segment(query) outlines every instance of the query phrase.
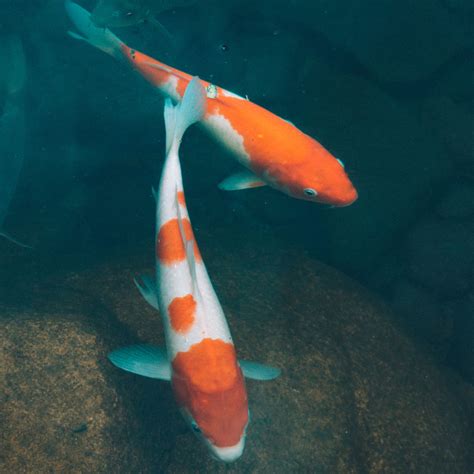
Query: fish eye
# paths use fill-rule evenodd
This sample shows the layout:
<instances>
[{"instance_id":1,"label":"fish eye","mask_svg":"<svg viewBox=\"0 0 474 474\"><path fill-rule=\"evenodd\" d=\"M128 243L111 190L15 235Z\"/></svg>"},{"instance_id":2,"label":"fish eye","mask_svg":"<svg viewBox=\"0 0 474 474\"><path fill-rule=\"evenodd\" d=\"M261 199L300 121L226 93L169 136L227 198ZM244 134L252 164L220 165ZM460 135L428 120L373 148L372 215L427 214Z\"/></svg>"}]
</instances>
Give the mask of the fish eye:
<instances>
[{"instance_id":1,"label":"fish eye","mask_svg":"<svg viewBox=\"0 0 474 474\"><path fill-rule=\"evenodd\" d=\"M192 428L195 433L201 433L201 430L197 424L193 420L191 423Z\"/></svg>"},{"instance_id":2,"label":"fish eye","mask_svg":"<svg viewBox=\"0 0 474 474\"><path fill-rule=\"evenodd\" d=\"M311 188L305 188L304 191L304 195L312 197L317 196L317 191Z\"/></svg>"},{"instance_id":3,"label":"fish eye","mask_svg":"<svg viewBox=\"0 0 474 474\"><path fill-rule=\"evenodd\" d=\"M345 168L345 166L342 160L336 158L336 159L340 165L344 168Z\"/></svg>"}]
</instances>

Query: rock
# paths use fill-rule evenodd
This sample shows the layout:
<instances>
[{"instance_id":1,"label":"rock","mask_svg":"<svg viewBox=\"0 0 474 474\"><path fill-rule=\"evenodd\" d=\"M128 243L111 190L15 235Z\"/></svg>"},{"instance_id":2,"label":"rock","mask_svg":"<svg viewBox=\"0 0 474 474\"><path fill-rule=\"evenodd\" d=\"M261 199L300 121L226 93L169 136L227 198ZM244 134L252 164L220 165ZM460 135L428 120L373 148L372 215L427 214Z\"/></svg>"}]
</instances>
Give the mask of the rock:
<instances>
[{"instance_id":1,"label":"rock","mask_svg":"<svg viewBox=\"0 0 474 474\"><path fill-rule=\"evenodd\" d=\"M422 126L413 111L393 99L364 78L348 73L344 73L321 61L313 58L312 65L300 79L301 83L308 84L306 100L298 100L300 121L295 121L304 131L318 138L333 154L344 162L347 170L359 193L359 199L348 208L328 210L316 205L307 219L302 221L292 240L308 233L308 220L316 222L315 237L325 239L327 251L317 255L335 266L353 274L361 274L370 271L379 259L397 244L397 240L429 205L433 189L452 174L450 157L441 152L441 147L426 128ZM309 86L316 77L320 86L316 89Z\"/></svg>"},{"instance_id":2,"label":"rock","mask_svg":"<svg viewBox=\"0 0 474 474\"><path fill-rule=\"evenodd\" d=\"M466 52L461 57L445 66L428 88L424 88L424 94L420 90L420 97L429 97L427 103L434 103L438 101L443 102L447 96L456 106L460 107L461 113L464 111L472 115L474 112L474 89L472 85L474 82L474 62L472 59L472 53Z\"/></svg>"},{"instance_id":3,"label":"rock","mask_svg":"<svg viewBox=\"0 0 474 474\"><path fill-rule=\"evenodd\" d=\"M442 3L447 7L456 11L456 12L463 13L473 13L474 11L474 7L473 3L469 0L443 0Z\"/></svg>"},{"instance_id":4,"label":"rock","mask_svg":"<svg viewBox=\"0 0 474 474\"><path fill-rule=\"evenodd\" d=\"M404 327L414 336L428 343L432 352L437 355L439 360L444 361L451 345L453 333L453 316L441 311L441 304L437 296L405 280L400 280L393 286L391 301L393 308L400 318Z\"/></svg>"},{"instance_id":5,"label":"rock","mask_svg":"<svg viewBox=\"0 0 474 474\"><path fill-rule=\"evenodd\" d=\"M369 276L367 280L369 287L385 295L389 294L396 283L403 275L406 271L406 263L401 255L393 253L383 257L379 264Z\"/></svg>"},{"instance_id":6,"label":"rock","mask_svg":"<svg viewBox=\"0 0 474 474\"><path fill-rule=\"evenodd\" d=\"M124 373L110 366L104 357L110 349L135 341L162 344L163 334L157 313L142 300L133 285L132 276L152 269L152 243L135 252L122 253L119 259L102 254L104 261L70 266L74 261L45 254L41 257L1 256L0 284L7 290L3 305L23 308L16 311L2 309L6 345L4 353L9 393L7 411L8 429L3 431L8 454L4 472L74 471L101 472L282 472L469 472L472 441L465 408L455 394L447 376L390 322L389 309L352 280L276 239L272 228L253 222L251 227L243 225L231 229L220 221L220 214L205 206L194 209L193 220L202 252L229 321L240 357L277 365L284 372L278 380L266 383L247 382L252 416L245 453L240 461L227 467L212 460L181 420L166 384Z\"/></svg>"},{"instance_id":7,"label":"rock","mask_svg":"<svg viewBox=\"0 0 474 474\"><path fill-rule=\"evenodd\" d=\"M454 318L454 336L451 348L451 352L449 358L452 365L458 369L471 384L474 384L474 294L472 291L466 298L457 301L449 305L445 310L449 314Z\"/></svg>"},{"instance_id":8,"label":"rock","mask_svg":"<svg viewBox=\"0 0 474 474\"><path fill-rule=\"evenodd\" d=\"M135 390L132 383L127 386L127 398L116 373L109 366L105 358L108 349L94 324L84 322L85 313L68 315L66 311L56 314L31 310L15 311L2 308L0 325L2 333L1 370L3 395L2 450L1 472L92 472L96 473L117 472L141 472L143 464L150 455L137 430L139 414L130 402L130 396Z\"/></svg>"},{"instance_id":9,"label":"rock","mask_svg":"<svg viewBox=\"0 0 474 474\"><path fill-rule=\"evenodd\" d=\"M472 44L472 25L470 18L461 16L443 6L441 1L421 0L416 2L388 0L373 2L353 2L349 4L335 1L321 0L309 2L302 0L291 1L285 0L273 0L269 2L258 2L258 7L269 15L275 16L282 22L292 22L322 33L335 45L351 52L360 63L378 78L389 83L419 81L434 75L439 68L461 51L468 49Z\"/></svg>"},{"instance_id":10,"label":"rock","mask_svg":"<svg viewBox=\"0 0 474 474\"><path fill-rule=\"evenodd\" d=\"M277 104L281 99L291 95L297 86L294 72L299 66L301 57L299 53L302 43L301 39L291 33L274 29L263 35L260 26L260 35L255 31L248 34L242 35L239 42L244 42L241 46L244 57L248 58L246 62L246 71L239 86L241 90L247 91L252 101L267 104L271 102ZM258 53L265 50L264 55Z\"/></svg>"},{"instance_id":11,"label":"rock","mask_svg":"<svg viewBox=\"0 0 474 474\"><path fill-rule=\"evenodd\" d=\"M440 201L436 207L436 212L440 217L448 219L450 218L455 219L464 219L474 215L474 187L462 183L457 185L447 193L445 197Z\"/></svg>"},{"instance_id":12,"label":"rock","mask_svg":"<svg viewBox=\"0 0 474 474\"><path fill-rule=\"evenodd\" d=\"M474 262L474 224L443 221L428 219L418 224L408 238L407 250L410 263L409 270L411 277L422 285L437 293L448 296L458 296L467 292L470 288Z\"/></svg>"},{"instance_id":13,"label":"rock","mask_svg":"<svg viewBox=\"0 0 474 474\"><path fill-rule=\"evenodd\" d=\"M471 172L474 166L473 160L474 154L474 117L472 113L458 105L451 99L447 97L440 97L427 101L423 108L423 119L431 129L440 139L449 157L455 163L468 167Z\"/></svg>"}]
</instances>

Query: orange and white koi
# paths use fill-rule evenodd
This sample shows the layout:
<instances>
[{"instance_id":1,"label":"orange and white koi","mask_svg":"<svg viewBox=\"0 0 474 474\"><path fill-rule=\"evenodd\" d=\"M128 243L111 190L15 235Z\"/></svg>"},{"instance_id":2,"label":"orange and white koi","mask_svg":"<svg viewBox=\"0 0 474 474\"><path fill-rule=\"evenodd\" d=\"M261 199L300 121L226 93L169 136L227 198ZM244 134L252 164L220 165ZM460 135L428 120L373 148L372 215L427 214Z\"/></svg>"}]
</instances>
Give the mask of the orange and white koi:
<instances>
[{"instance_id":1,"label":"orange and white koi","mask_svg":"<svg viewBox=\"0 0 474 474\"><path fill-rule=\"evenodd\" d=\"M207 91L206 110L201 122L202 126L219 142L227 148L248 171L228 177L219 185L222 190L237 190L268 185L296 198L338 206L348 206L357 199L357 193L346 172L342 161L337 159L317 141L301 131L294 125L246 99L206 81L201 81ZM178 102L182 99L185 89L193 76L166 65L126 45L109 30L97 28L91 21L88 12L70 0L66 0L66 10L80 34L69 32L74 38L83 40L115 57L126 61L160 91L165 97L169 97Z\"/></svg>"},{"instance_id":2,"label":"orange and white koi","mask_svg":"<svg viewBox=\"0 0 474 474\"><path fill-rule=\"evenodd\" d=\"M205 112L206 96L198 78L190 82L183 99L175 108L170 99L166 99L165 114L167 153L156 198L156 281L142 276L142 283L136 282L144 298L155 308L160 308L164 326L167 352L153 346L133 346L118 350L108 356L117 367L145 376L170 380L176 400L184 417L198 436L202 438L214 456L223 461L232 461L240 457L244 449L246 429L249 419L248 404L244 376L261 380L271 380L279 375L278 369L246 361L238 361L228 326L222 309L214 290L195 240L185 201L178 151L183 134L187 127L200 119Z\"/></svg>"}]
</instances>

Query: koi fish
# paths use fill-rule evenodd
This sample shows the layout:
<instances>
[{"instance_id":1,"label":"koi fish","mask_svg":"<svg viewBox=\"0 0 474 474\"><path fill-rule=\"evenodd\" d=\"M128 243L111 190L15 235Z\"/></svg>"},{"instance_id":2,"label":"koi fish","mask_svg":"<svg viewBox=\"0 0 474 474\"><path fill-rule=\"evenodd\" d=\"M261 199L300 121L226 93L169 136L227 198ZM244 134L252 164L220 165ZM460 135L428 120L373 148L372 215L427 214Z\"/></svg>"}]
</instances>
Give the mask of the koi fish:
<instances>
[{"instance_id":1,"label":"koi fish","mask_svg":"<svg viewBox=\"0 0 474 474\"><path fill-rule=\"evenodd\" d=\"M206 111L200 124L219 142L248 170L225 179L219 186L222 190L238 190L268 185L295 198L338 206L348 206L357 199L357 192L345 171L342 161L337 159L317 141L301 131L294 125L246 99L238 95L205 81L200 81L207 90ZM182 99L184 92L193 76L166 65L129 47L107 29L99 29L92 23L88 12L70 0L66 0L66 8L69 16L81 34L69 32L74 38L83 40L115 57L126 61L164 95L178 102Z\"/></svg>"},{"instance_id":2,"label":"koi fish","mask_svg":"<svg viewBox=\"0 0 474 474\"><path fill-rule=\"evenodd\" d=\"M166 146L167 153L156 198L156 280L147 277L135 282L143 296L150 305L160 310L164 326L167 351L154 346L131 346L112 352L109 357L113 364L125 370L148 377L170 380L175 398L185 419L194 431L207 445L214 457L227 462L237 459L243 452L249 416L247 395L243 376L260 380L275 379L281 372L277 369L246 361L238 361L228 326L221 306L212 285L195 239L186 205L179 159L179 148L182 137L187 127L201 119L205 112L206 94L199 80L195 77L189 84L182 100L175 108L168 98L165 104Z\"/></svg>"},{"instance_id":3,"label":"koi fish","mask_svg":"<svg viewBox=\"0 0 474 474\"><path fill-rule=\"evenodd\" d=\"M4 225L12 199L16 190L20 173L23 166L25 134L25 101L26 63L21 39L17 35L3 36L0 46L0 94L2 94L3 110L0 110L0 236L22 247L32 248L16 239L4 230Z\"/></svg>"}]
</instances>

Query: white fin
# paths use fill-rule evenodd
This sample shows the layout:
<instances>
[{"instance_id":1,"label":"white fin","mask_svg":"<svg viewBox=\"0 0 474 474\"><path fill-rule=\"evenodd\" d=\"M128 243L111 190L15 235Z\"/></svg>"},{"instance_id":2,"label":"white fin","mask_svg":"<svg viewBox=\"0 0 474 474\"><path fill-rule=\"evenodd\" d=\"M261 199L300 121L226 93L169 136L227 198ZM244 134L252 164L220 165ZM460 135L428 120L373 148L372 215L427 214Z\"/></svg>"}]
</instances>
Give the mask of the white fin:
<instances>
[{"instance_id":1,"label":"white fin","mask_svg":"<svg viewBox=\"0 0 474 474\"><path fill-rule=\"evenodd\" d=\"M189 266L192 279L196 290L199 291L197 284L196 263L195 258L194 247L194 243L191 239L186 242L186 251L187 259Z\"/></svg>"},{"instance_id":2,"label":"white fin","mask_svg":"<svg viewBox=\"0 0 474 474\"><path fill-rule=\"evenodd\" d=\"M153 16L149 15L147 18L151 24L155 26L160 32L161 34L167 38L170 42L173 40L173 36L168 30L158 19Z\"/></svg>"},{"instance_id":3,"label":"white fin","mask_svg":"<svg viewBox=\"0 0 474 474\"><path fill-rule=\"evenodd\" d=\"M202 85L198 77L194 77L189 83L186 89L182 100L176 107L174 123L175 123L173 138L169 149L174 149L177 153L183 136L188 127L201 120L204 116L206 109L206 90ZM167 115L171 112L166 112L167 108L165 103L165 120Z\"/></svg>"},{"instance_id":4,"label":"white fin","mask_svg":"<svg viewBox=\"0 0 474 474\"><path fill-rule=\"evenodd\" d=\"M154 308L158 310L158 302L156 290L156 285L154 279L146 275L142 275L141 277L142 284L138 279L134 279L135 284L146 301Z\"/></svg>"},{"instance_id":5,"label":"white fin","mask_svg":"<svg viewBox=\"0 0 474 474\"><path fill-rule=\"evenodd\" d=\"M244 376L250 379L265 381L272 380L278 377L281 373L280 369L253 362L249 361L245 361L239 360L239 364L243 372Z\"/></svg>"},{"instance_id":6,"label":"white fin","mask_svg":"<svg viewBox=\"0 0 474 474\"><path fill-rule=\"evenodd\" d=\"M153 187L151 188L153 199L154 197L155 202L157 202L158 197L157 190Z\"/></svg>"},{"instance_id":7,"label":"white fin","mask_svg":"<svg viewBox=\"0 0 474 474\"><path fill-rule=\"evenodd\" d=\"M166 97L164 105L164 117L166 136L166 154L168 154L172 145L175 132L176 124L176 118L177 106L175 107L170 99Z\"/></svg>"},{"instance_id":8,"label":"white fin","mask_svg":"<svg viewBox=\"0 0 474 474\"><path fill-rule=\"evenodd\" d=\"M226 191L232 191L249 189L261 187L267 185L263 181L251 172L249 171L243 171L232 175L223 180L218 186L219 189Z\"/></svg>"},{"instance_id":9,"label":"white fin","mask_svg":"<svg viewBox=\"0 0 474 474\"><path fill-rule=\"evenodd\" d=\"M67 34L74 39L81 41L83 41L87 42L87 39L81 35L71 30L69 30L68 29Z\"/></svg>"},{"instance_id":10,"label":"white fin","mask_svg":"<svg viewBox=\"0 0 474 474\"><path fill-rule=\"evenodd\" d=\"M0 236L3 237L9 241L21 247L26 248L32 249L32 247L17 240L7 233L3 231L0 231Z\"/></svg>"},{"instance_id":11,"label":"white fin","mask_svg":"<svg viewBox=\"0 0 474 474\"><path fill-rule=\"evenodd\" d=\"M171 367L165 349L157 346L145 345L134 345L115 350L108 355L109 360L116 366L126 371L134 373L139 375L156 379L160 379L169 381L171 378Z\"/></svg>"},{"instance_id":12,"label":"white fin","mask_svg":"<svg viewBox=\"0 0 474 474\"><path fill-rule=\"evenodd\" d=\"M65 8L68 15L80 34L69 32L70 35L76 39L82 39L97 48L119 59L122 55L121 47L123 46L123 42L109 30L106 28L97 27L90 18L90 13L79 5L69 0L65 0Z\"/></svg>"},{"instance_id":13,"label":"white fin","mask_svg":"<svg viewBox=\"0 0 474 474\"><path fill-rule=\"evenodd\" d=\"M175 201L177 212L179 230L186 253L186 258L192 281L193 285L193 294L196 298L200 298L201 296L199 289L197 280L196 267L196 263L194 249L195 240L193 239L188 240L186 237L183 225L183 222L180 207L178 200L178 190L176 190Z\"/></svg>"}]
</instances>

